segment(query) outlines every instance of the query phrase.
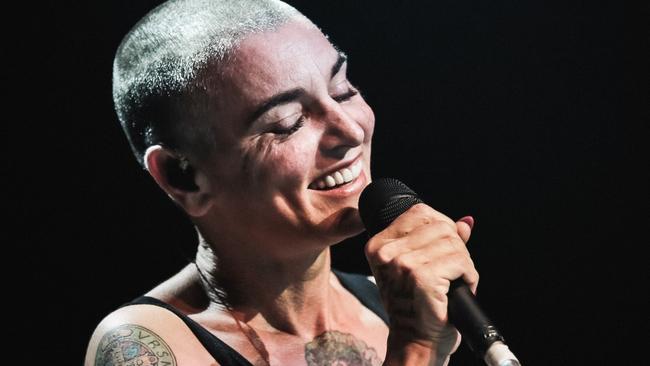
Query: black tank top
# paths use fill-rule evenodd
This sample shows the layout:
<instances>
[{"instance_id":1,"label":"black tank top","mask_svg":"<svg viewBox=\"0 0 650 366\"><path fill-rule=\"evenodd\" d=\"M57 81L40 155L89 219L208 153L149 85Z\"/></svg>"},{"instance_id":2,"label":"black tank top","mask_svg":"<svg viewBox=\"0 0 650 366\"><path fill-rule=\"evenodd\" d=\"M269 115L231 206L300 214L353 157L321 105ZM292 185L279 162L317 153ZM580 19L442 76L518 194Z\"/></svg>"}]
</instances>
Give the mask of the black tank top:
<instances>
[{"instance_id":1,"label":"black tank top","mask_svg":"<svg viewBox=\"0 0 650 366\"><path fill-rule=\"evenodd\" d=\"M148 304L162 307L170 311L180 318L189 328L214 359L222 366L253 366L248 360L213 334L174 307L153 297L142 296L122 306L141 304ZM346 273L335 270L333 271L342 285L351 293L366 307L377 315L388 325L388 316L382 305L379 293L375 284L362 275Z\"/></svg>"}]
</instances>

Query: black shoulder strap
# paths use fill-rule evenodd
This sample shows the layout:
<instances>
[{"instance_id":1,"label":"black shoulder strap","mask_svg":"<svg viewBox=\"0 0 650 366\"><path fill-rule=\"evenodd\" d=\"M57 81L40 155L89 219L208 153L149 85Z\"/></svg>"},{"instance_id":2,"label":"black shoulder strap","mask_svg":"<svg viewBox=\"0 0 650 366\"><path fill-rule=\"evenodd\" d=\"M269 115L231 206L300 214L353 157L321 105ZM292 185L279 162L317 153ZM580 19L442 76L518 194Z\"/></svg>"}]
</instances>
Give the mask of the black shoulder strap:
<instances>
[{"instance_id":1,"label":"black shoulder strap","mask_svg":"<svg viewBox=\"0 0 650 366\"><path fill-rule=\"evenodd\" d=\"M141 304L147 304L162 307L170 311L180 318L189 328L205 348L218 363L222 366L254 366L236 351L200 325L174 307L153 297L141 296L122 306ZM363 275L347 273L336 270L333 271L343 286L349 291L365 306L376 314L387 324L389 324L388 316L382 304L378 289L375 284L370 281Z\"/></svg>"},{"instance_id":2,"label":"black shoulder strap","mask_svg":"<svg viewBox=\"0 0 650 366\"><path fill-rule=\"evenodd\" d=\"M179 317L186 324L209 353L221 366L251 366L253 365L236 351L200 325L174 307L155 298L146 296L142 296L122 306L141 304L146 304L160 306L170 311Z\"/></svg>"},{"instance_id":3,"label":"black shoulder strap","mask_svg":"<svg viewBox=\"0 0 650 366\"><path fill-rule=\"evenodd\" d=\"M366 307L376 314L389 326L389 317L383 306L377 286L366 277L362 275L342 272L334 269L333 271L343 286L349 291Z\"/></svg>"}]
</instances>

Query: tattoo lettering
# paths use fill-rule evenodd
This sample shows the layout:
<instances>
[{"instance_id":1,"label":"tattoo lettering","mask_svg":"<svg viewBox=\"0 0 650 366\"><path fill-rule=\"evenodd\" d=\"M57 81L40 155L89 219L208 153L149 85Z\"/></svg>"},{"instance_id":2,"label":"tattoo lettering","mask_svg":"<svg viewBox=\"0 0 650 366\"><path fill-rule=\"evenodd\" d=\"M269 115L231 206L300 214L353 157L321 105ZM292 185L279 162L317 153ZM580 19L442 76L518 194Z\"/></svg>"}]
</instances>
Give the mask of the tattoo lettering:
<instances>
[{"instance_id":1,"label":"tattoo lettering","mask_svg":"<svg viewBox=\"0 0 650 366\"><path fill-rule=\"evenodd\" d=\"M352 335L335 331L329 331L320 335L310 342L305 345L305 356L308 366L377 366L382 364L381 360L378 356L374 348L370 347L364 342L356 338Z\"/></svg>"},{"instance_id":2,"label":"tattoo lettering","mask_svg":"<svg viewBox=\"0 0 650 366\"><path fill-rule=\"evenodd\" d=\"M169 346L157 334L146 328L135 325L129 324L115 328L103 336L97 349L95 361L95 366L177 366L176 360Z\"/></svg>"}]
</instances>

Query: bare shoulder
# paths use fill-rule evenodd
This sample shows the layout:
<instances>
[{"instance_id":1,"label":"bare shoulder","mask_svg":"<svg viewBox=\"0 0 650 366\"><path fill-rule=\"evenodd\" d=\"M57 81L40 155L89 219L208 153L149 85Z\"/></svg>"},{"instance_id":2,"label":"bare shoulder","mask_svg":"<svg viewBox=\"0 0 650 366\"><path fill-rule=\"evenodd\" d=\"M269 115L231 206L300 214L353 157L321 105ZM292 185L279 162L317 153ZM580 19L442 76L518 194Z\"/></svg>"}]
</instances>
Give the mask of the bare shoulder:
<instances>
[{"instance_id":1,"label":"bare shoulder","mask_svg":"<svg viewBox=\"0 0 650 366\"><path fill-rule=\"evenodd\" d=\"M99 323L92 336L88 346L84 366L124 365L155 365L159 366L196 365L209 365L213 366L218 364L203 347L183 321L170 311L157 306L144 304L124 307L117 310L107 316Z\"/></svg>"}]
</instances>

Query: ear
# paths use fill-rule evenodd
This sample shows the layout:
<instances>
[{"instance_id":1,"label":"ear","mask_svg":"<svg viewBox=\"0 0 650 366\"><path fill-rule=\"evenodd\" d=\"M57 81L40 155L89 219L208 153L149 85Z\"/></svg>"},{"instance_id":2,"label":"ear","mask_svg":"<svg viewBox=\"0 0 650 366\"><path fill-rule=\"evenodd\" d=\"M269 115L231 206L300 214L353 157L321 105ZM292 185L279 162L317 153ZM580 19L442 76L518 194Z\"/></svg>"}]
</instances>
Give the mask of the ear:
<instances>
[{"instance_id":1,"label":"ear","mask_svg":"<svg viewBox=\"0 0 650 366\"><path fill-rule=\"evenodd\" d=\"M156 182L168 195L172 200L182 207L187 214L193 217L200 217L206 215L212 204L212 196L208 179L203 173L193 167L186 159L159 145L153 145L148 148L144 155L144 159L145 167Z\"/></svg>"}]
</instances>

